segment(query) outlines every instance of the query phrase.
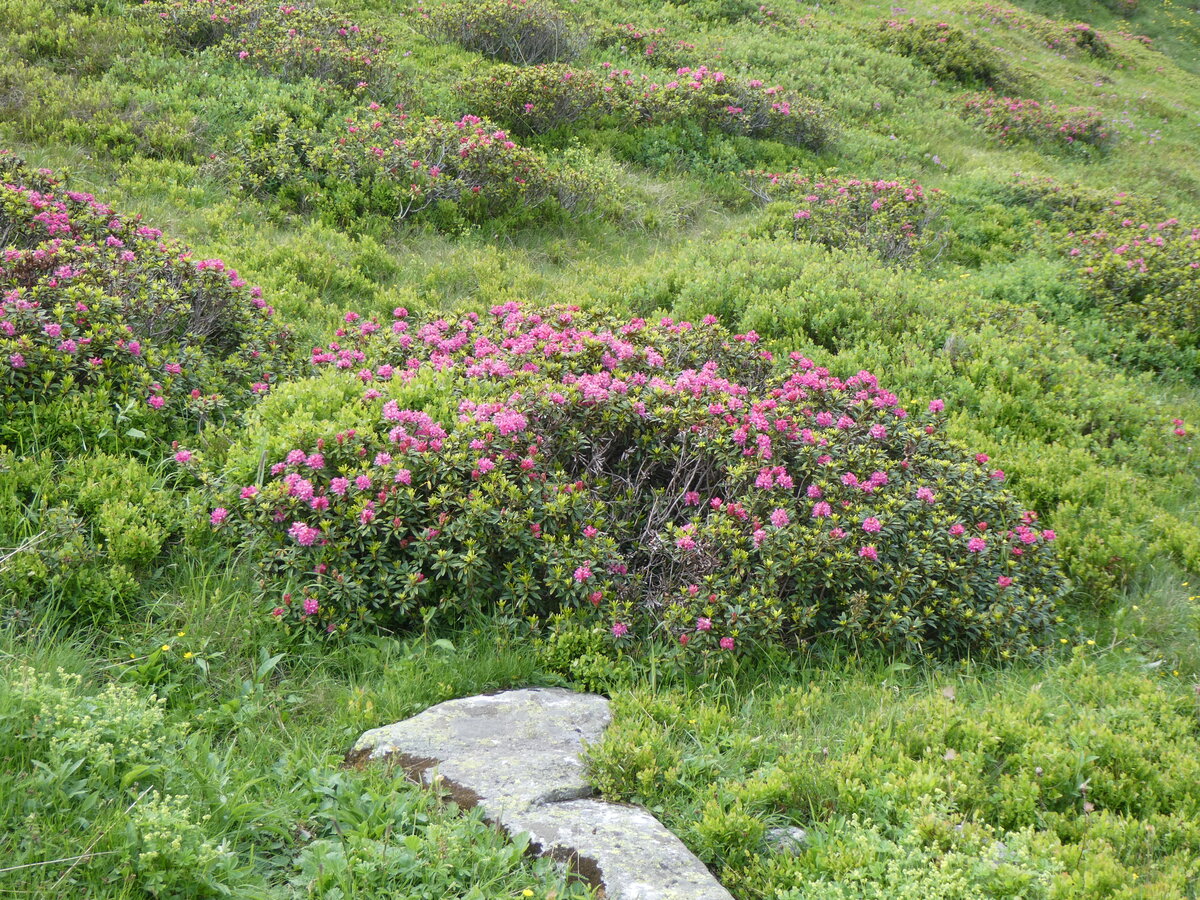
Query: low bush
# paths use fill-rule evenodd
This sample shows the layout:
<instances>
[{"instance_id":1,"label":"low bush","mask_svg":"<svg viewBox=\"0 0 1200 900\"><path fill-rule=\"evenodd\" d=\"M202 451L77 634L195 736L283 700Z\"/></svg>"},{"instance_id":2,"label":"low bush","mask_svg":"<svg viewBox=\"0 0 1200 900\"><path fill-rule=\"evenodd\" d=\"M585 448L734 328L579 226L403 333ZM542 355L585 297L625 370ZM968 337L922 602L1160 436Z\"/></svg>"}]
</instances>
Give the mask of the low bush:
<instances>
[{"instance_id":1,"label":"low bush","mask_svg":"<svg viewBox=\"0 0 1200 900\"><path fill-rule=\"evenodd\" d=\"M1091 107L1059 107L1052 102L989 94L971 94L963 98L963 115L980 123L985 130L997 136L1001 142L1027 141L1035 145L1076 147L1081 145L1104 150L1115 138L1115 131L1105 120L1099 110Z\"/></svg>"},{"instance_id":2,"label":"low bush","mask_svg":"<svg viewBox=\"0 0 1200 900\"><path fill-rule=\"evenodd\" d=\"M36 440L38 408L56 401L77 402L91 394L104 399L110 427L136 437L165 437L180 428L221 420L267 390L287 363L289 337L272 322L273 309L222 260L194 260L189 249L132 216L124 216L88 194L65 189L50 172L29 170L17 157L0 155L0 243L4 248L0 273L0 405L7 420L0 427L0 444ZM43 440L56 439L43 431Z\"/></svg>"},{"instance_id":3,"label":"low bush","mask_svg":"<svg viewBox=\"0 0 1200 900\"><path fill-rule=\"evenodd\" d=\"M695 68L684 67L677 70L675 78L662 85L651 84L645 100L645 109L651 121L700 121L706 125L731 134L774 140L818 151L831 141L833 129L828 113L818 101L776 86L769 86L761 80L736 78L703 65Z\"/></svg>"},{"instance_id":4,"label":"low bush","mask_svg":"<svg viewBox=\"0 0 1200 900\"><path fill-rule=\"evenodd\" d=\"M894 19L882 22L873 35L876 46L913 59L930 69L941 80L948 80L967 85L998 87L1010 83L1014 77L1008 66L1000 59L996 49L963 29L945 22L918 22L914 17L906 20Z\"/></svg>"},{"instance_id":5,"label":"low bush","mask_svg":"<svg viewBox=\"0 0 1200 900\"><path fill-rule=\"evenodd\" d=\"M165 24L169 40L179 47L195 50L218 45L225 54L267 73L288 81L306 77L329 81L350 90L370 87L377 96L390 96L395 90L396 73L388 66L388 51L383 36L331 11L309 3L281 4L259 0L154 0L144 6L145 14L156 17Z\"/></svg>"},{"instance_id":6,"label":"low bush","mask_svg":"<svg viewBox=\"0 0 1200 900\"><path fill-rule=\"evenodd\" d=\"M618 322L559 308L538 314L507 303L481 321L475 316L410 325L401 312L391 327L355 318L336 343L314 351L314 364L340 369L365 386L357 406L362 426L328 433L265 459L262 479L237 485L213 520L256 545L277 585L293 591L275 614L337 630L363 619L389 627L408 627L423 606L456 615L484 605L516 616L594 607L619 644L657 635L695 651L833 634L919 653L1029 653L1042 646L1062 584L1046 532L998 486L1002 476L941 437L937 415L910 417L868 372L842 380L798 357L789 372L775 372L751 335L732 336L713 324ZM461 397L456 423L411 396L405 382L423 383L418 396Z\"/></svg>"},{"instance_id":7,"label":"low bush","mask_svg":"<svg viewBox=\"0 0 1200 900\"><path fill-rule=\"evenodd\" d=\"M998 25L1010 30L1023 31L1034 36L1049 49L1066 52L1081 52L1097 58L1107 58L1112 52L1111 46L1102 33L1088 23L1081 22L1064 26L1061 22L1014 7L982 0L968 5L966 15L985 20L989 25Z\"/></svg>"},{"instance_id":8,"label":"low bush","mask_svg":"<svg viewBox=\"0 0 1200 900\"><path fill-rule=\"evenodd\" d=\"M61 618L98 622L119 620L136 599L141 584L167 543L180 535L185 525L184 506L140 461L96 452L58 464L48 452L22 458L0 451L0 593L0 608L25 614L50 610Z\"/></svg>"},{"instance_id":9,"label":"low bush","mask_svg":"<svg viewBox=\"0 0 1200 900\"><path fill-rule=\"evenodd\" d=\"M419 6L415 10L414 25L421 32L435 39L459 44L463 48L503 62L526 65L572 60L587 45L587 35L551 0L444 0Z\"/></svg>"},{"instance_id":10,"label":"low bush","mask_svg":"<svg viewBox=\"0 0 1200 900\"><path fill-rule=\"evenodd\" d=\"M886 260L902 262L936 247L938 235L931 227L938 211L928 202L925 189L916 182L830 178L814 178L796 173L748 172L746 176L748 188L755 197L776 211L762 228L768 233L790 233L794 239L809 241L831 247L865 246Z\"/></svg>"},{"instance_id":11,"label":"low bush","mask_svg":"<svg viewBox=\"0 0 1200 900\"><path fill-rule=\"evenodd\" d=\"M580 121L612 116L630 124L690 123L729 134L777 141L819 151L831 140L832 128L827 111L818 102L755 79L739 79L704 66L679 68L671 80L661 84L646 74L638 75L605 62L606 75L559 65L530 68L507 67L459 86L460 95L470 99L473 107L526 133L536 134Z\"/></svg>"},{"instance_id":12,"label":"low bush","mask_svg":"<svg viewBox=\"0 0 1200 900\"><path fill-rule=\"evenodd\" d=\"M638 99L630 72L610 69L605 77L588 70L560 63L527 67L500 65L487 74L458 85L456 89L466 107L473 113L505 123L521 135L536 135L569 125L592 123L605 116L615 114L630 124L638 120Z\"/></svg>"},{"instance_id":13,"label":"low bush","mask_svg":"<svg viewBox=\"0 0 1200 900\"><path fill-rule=\"evenodd\" d=\"M585 169L547 159L543 154L517 144L496 124L470 114L457 121L410 116L400 108L385 110L373 103L363 113L345 122L337 138L293 122L287 116L265 115L254 122L244 143L233 146L226 163L241 184L286 198L344 227L355 227L371 216L400 221L421 216L446 229L503 216L514 225L564 214L618 214L618 190L609 173L597 164Z\"/></svg>"},{"instance_id":14,"label":"low bush","mask_svg":"<svg viewBox=\"0 0 1200 900\"><path fill-rule=\"evenodd\" d=\"M1175 217L1155 222L1132 217L1122 205L1112 205L1107 212L1108 224L1089 232L1068 236L1068 256L1076 263L1085 294L1111 323L1126 332L1129 345L1147 340L1175 347L1191 356L1191 373L1200 373L1200 226L1185 226Z\"/></svg>"},{"instance_id":15,"label":"low bush","mask_svg":"<svg viewBox=\"0 0 1200 900\"><path fill-rule=\"evenodd\" d=\"M792 680L766 676L730 696L733 679L723 679L719 693L699 684L637 689L614 696L614 723L590 752L592 780L608 798L662 808L664 820L738 897L837 900L845 898L992 897L1092 900L1110 896L1188 898L1199 872L1200 844L1196 703L1191 687L1156 677L1134 661L1121 666L1089 654L1037 670L962 674L930 682L928 672L911 679L893 669L829 673L827 663ZM777 828L801 832L791 847L770 836Z\"/></svg>"},{"instance_id":16,"label":"low bush","mask_svg":"<svg viewBox=\"0 0 1200 900\"><path fill-rule=\"evenodd\" d=\"M588 33L592 46L613 52L623 57L667 69L674 69L695 63L696 44L675 37L667 28L642 26L632 23L618 23L599 22L589 25Z\"/></svg>"}]
</instances>

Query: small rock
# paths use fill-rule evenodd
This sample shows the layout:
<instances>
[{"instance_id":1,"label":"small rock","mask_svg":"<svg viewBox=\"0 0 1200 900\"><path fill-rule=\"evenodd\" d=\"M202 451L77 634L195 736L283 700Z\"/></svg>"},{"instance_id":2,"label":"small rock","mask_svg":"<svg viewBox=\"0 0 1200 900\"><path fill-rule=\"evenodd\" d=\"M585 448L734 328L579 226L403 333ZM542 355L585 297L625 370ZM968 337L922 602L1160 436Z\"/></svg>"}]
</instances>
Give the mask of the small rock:
<instances>
[{"instance_id":1,"label":"small rock","mask_svg":"<svg viewBox=\"0 0 1200 900\"><path fill-rule=\"evenodd\" d=\"M794 826L773 828L768 830L765 835L765 843L772 852L795 856L803 852L807 847L807 832L802 828Z\"/></svg>"}]
</instances>

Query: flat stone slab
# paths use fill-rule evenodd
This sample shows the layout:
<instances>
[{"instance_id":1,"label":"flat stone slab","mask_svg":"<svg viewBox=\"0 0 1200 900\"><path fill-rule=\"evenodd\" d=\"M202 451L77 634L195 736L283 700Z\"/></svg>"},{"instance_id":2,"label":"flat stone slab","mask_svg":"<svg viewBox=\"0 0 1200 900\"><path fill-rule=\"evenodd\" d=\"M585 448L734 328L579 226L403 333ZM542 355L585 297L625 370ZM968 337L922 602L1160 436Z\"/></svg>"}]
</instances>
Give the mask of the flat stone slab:
<instances>
[{"instance_id":1,"label":"flat stone slab","mask_svg":"<svg viewBox=\"0 0 1200 900\"><path fill-rule=\"evenodd\" d=\"M357 758L399 757L398 762L428 785L436 776L474 794L490 813L499 814L506 809L591 796L595 790L587 783L581 755L584 742L597 742L611 719L607 699L594 695L584 695L561 689L522 689L449 701L437 705L405 721L363 733L351 752Z\"/></svg>"},{"instance_id":2,"label":"flat stone slab","mask_svg":"<svg viewBox=\"0 0 1200 900\"><path fill-rule=\"evenodd\" d=\"M603 889L606 900L733 900L684 844L643 808L590 799L595 792L587 781L582 755L584 744L599 740L611 718L606 698L558 689L523 689L444 702L402 722L365 732L355 744L347 760L357 762L387 758L401 764L415 780L445 786L462 806L480 806L486 818L513 834L527 832L536 851L570 863L580 874Z\"/></svg>"},{"instance_id":3,"label":"flat stone slab","mask_svg":"<svg viewBox=\"0 0 1200 900\"><path fill-rule=\"evenodd\" d=\"M500 824L510 833L527 832L538 852L569 863L593 884L603 884L608 900L732 900L731 896L682 842L645 809L591 799L582 799L530 807L501 817Z\"/></svg>"}]
</instances>

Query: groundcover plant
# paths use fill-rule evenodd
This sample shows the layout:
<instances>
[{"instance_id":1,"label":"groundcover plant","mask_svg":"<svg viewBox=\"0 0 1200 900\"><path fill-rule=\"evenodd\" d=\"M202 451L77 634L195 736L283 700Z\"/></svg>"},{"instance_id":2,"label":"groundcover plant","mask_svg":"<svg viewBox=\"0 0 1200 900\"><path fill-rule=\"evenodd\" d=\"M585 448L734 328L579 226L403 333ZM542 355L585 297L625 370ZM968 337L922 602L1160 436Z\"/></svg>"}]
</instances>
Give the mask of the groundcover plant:
<instances>
[{"instance_id":1,"label":"groundcover plant","mask_svg":"<svg viewBox=\"0 0 1200 900\"><path fill-rule=\"evenodd\" d=\"M341 766L357 734L454 697L523 685L557 685L609 695L615 720L587 754L590 778L605 797L647 805L737 898L1193 898L1200 886L1200 482L1194 433L1200 412L1200 11L1182 1L958 0L901 8L867 2L466 0L277 2L258 0L7 0L0 7L0 721L0 889L21 897L588 898L596 889L397 769Z\"/></svg>"}]
</instances>

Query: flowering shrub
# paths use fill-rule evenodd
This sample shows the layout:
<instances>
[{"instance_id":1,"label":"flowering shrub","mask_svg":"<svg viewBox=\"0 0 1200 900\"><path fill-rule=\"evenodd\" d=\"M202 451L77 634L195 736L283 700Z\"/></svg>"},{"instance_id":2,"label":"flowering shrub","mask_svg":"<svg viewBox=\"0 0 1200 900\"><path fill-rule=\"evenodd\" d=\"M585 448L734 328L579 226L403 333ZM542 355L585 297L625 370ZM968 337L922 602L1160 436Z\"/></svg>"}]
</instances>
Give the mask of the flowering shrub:
<instances>
[{"instance_id":1,"label":"flowering shrub","mask_svg":"<svg viewBox=\"0 0 1200 900\"><path fill-rule=\"evenodd\" d=\"M130 427L161 436L184 421L195 425L240 407L267 390L285 363L289 337L270 320L273 312L260 295L220 260L193 260L191 250L131 216L123 216L89 194L67 190L47 171L33 172L16 157L0 156L0 402L7 420L35 415L35 407L61 400L73 405L85 396L98 396L109 410L117 409Z\"/></svg>"},{"instance_id":2,"label":"flowering shrub","mask_svg":"<svg viewBox=\"0 0 1200 900\"><path fill-rule=\"evenodd\" d=\"M616 192L603 176L550 162L542 154L513 142L505 131L493 123L470 114L455 122L432 118L413 119L399 107L387 111L373 103L357 117L348 120L340 137L332 140L317 132L280 127L268 131L262 142L234 152L228 162L244 185L291 196L339 223L350 224L369 214L402 220L425 213L446 224L481 221L499 215L553 214L556 209L586 215Z\"/></svg>"},{"instance_id":3,"label":"flowering shrub","mask_svg":"<svg viewBox=\"0 0 1200 900\"><path fill-rule=\"evenodd\" d=\"M1099 110L1091 107L1074 107L1060 108L1052 102L986 94L970 94L963 98L963 113L969 118L981 123L985 130L995 135L1003 142L1025 140L1035 144L1052 146L1061 145L1074 146L1085 145L1100 149L1107 147L1115 137L1115 133L1103 118Z\"/></svg>"},{"instance_id":4,"label":"flowering shrub","mask_svg":"<svg viewBox=\"0 0 1200 900\"><path fill-rule=\"evenodd\" d=\"M623 56L638 59L657 66L674 69L692 63L696 45L687 41L669 36L667 29L660 27L651 28L630 23L617 23L599 22L589 27L590 41L595 47L613 51Z\"/></svg>"},{"instance_id":5,"label":"flowering shrub","mask_svg":"<svg viewBox=\"0 0 1200 900\"><path fill-rule=\"evenodd\" d=\"M739 79L703 65L695 68L687 67L678 68L675 78L661 86L650 82L645 101L646 114L653 120L700 121L727 133L776 140L816 150L823 148L832 138L832 126L827 113L818 101L754 79Z\"/></svg>"},{"instance_id":6,"label":"flowering shrub","mask_svg":"<svg viewBox=\"0 0 1200 900\"><path fill-rule=\"evenodd\" d=\"M1112 51L1111 46L1100 31L1089 24L1081 22L1064 26L1061 22L1043 17L1015 7L984 1L968 5L967 14L984 19L991 25L998 25L1011 30L1024 31L1036 37L1049 48L1060 51L1083 52L1098 58L1107 57Z\"/></svg>"},{"instance_id":7,"label":"flowering shrub","mask_svg":"<svg viewBox=\"0 0 1200 900\"><path fill-rule=\"evenodd\" d=\"M885 259L901 261L932 247L937 236L930 226L937 214L927 201L925 188L915 182L828 178L816 179L796 173L747 172L748 189L763 203L775 204L780 213L768 221L767 229L775 231L790 230L793 239L810 241L832 247L866 246Z\"/></svg>"},{"instance_id":8,"label":"flowering shrub","mask_svg":"<svg viewBox=\"0 0 1200 900\"><path fill-rule=\"evenodd\" d=\"M1109 220L1087 233L1070 236L1068 254L1076 264L1086 294L1110 321L1126 331L1129 345L1148 340L1182 349L1190 355L1193 371L1200 371L1200 226L1184 226L1176 217L1154 222L1135 217L1138 212L1126 209L1120 199L1108 209Z\"/></svg>"},{"instance_id":9,"label":"flowering shrub","mask_svg":"<svg viewBox=\"0 0 1200 900\"><path fill-rule=\"evenodd\" d=\"M387 65L387 49L382 36L328 10L308 3L280 3L252 0L151 0L144 8L165 23L172 43L191 50L219 44L228 55L287 81L307 77L330 81L350 90L369 86L387 90L395 78Z\"/></svg>"},{"instance_id":10,"label":"flowering shrub","mask_svg":"<svg viewBox=\"0 0 1200 900\"><path fill-rule=\"evenodd\" d=\"M970 85L999 86L1012 81L1012 75L1007 65L1000 60L995 49L966 31L944 22L918 22L914 17L906 20L893 19L881 23L874 35L875 41L882 48L914 59L932 70L939 79L951 80Z\"/></svg>"},{"instance_id":11,"label":"flowering shrub","mask_svg":"<svg viewBox=\"0 0 1200 900\"><path fill-rule=\"evenodd\" d=\"M484 75L459 85L456 90L475 113L507 123L517 132L526 135L538 134L582 121L586 122L619 112L633 122L638 116L637 99L629 72L610 68L605 78L589 70L553 63L529 67L501 65Z\"/></svg>"},{"instance_id":12,"label":"flowering shrub","mask_svg":"<svg viewBox=\"0 0 1200 900\"><path fill-rule=\"evenodd\" d=\"M503 62L528 65L574 59L587 43L586 35L568 20L560 8L550 0L445 0L431 5L419 4L415 11L415 26L425 34L439 40L457 43L464 48Z\"/></svg>"},{"instance_id":13,"label":"flowering shrub","mask_svg":"<svg viewBox=\"0 0 1200 900\"><path fill-rule=\"evenodd\" d=\"M228 473L235 482L212 521L259 545L267 571L289 592L274 614L337 629L363 619L390 626L408 626L422 606L454 613L486 603L519 614L548 614L567 607L594 610L616 640L664 636L686 647L731 650L749 643L834 633L925 653L1028 652L1041 641L1061 586L1047 532L999 486L1004 476L940 437L940 401L924 416L909 416L868 372L842 380L797 355L788 371L777 371L752 334L732 336L715 324L616 322L562 307L534 313L510 302L480 317L411 323L401 308L391 326L349 314L336 342L313 350L313 363L361 384L357 426L307 441L270 458L263 478L246 483L244 467ZM460 397L457 421L439 415L429 398Z\"/></svg>"},{"instance_id":14,"label":"flowering shrub","mask_svg":"<svg viewBox=\"0 0 1200 900\"><path fill-rule=\"evenodd\" d=\"M475 107L527 133L538 133L583 119L617 114L631 123L696 122L723 132L777 140L814 149L821 149L832 136L827 114L818 102L755 79L738 79L706 66L678 68L673 79L661 85L646 74L638 75L605 62L606 76L560 65L529 68L506 67L494 74L470 81L460 87L460 93L470 98Z\"/></svg>"}]
</instances>

